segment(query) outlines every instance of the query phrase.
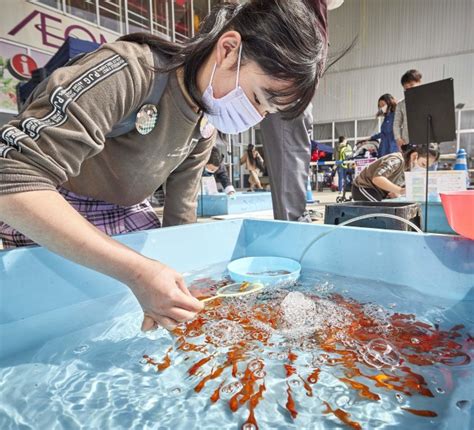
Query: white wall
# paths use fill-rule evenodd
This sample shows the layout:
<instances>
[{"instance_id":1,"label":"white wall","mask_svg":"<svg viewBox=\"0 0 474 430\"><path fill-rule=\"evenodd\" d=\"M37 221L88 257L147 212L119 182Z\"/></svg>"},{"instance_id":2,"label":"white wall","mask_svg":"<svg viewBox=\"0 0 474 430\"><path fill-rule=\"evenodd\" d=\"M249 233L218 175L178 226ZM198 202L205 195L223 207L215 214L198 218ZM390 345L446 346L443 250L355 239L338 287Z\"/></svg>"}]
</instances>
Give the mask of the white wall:
<instances>
[{"instance_id":1,"label":"white wall","mask_svg":"<svg viewBox=\"0 0 474 430\"><path fill-rule=\"evenodd\" d=\"M314 104L314 120L319 123L337 120L374 117L377 99L388 91L398 99L404 98L400 81L401 75L410 68L421 70L425 82L451 77L454 81L456 103L465 103L467 107L474 107L474 0L347 0L340 8L329 13L329 24L331 53L339 52L358 36L357 45L327 73L321 82Z\"/></svg>"}]
</instances>

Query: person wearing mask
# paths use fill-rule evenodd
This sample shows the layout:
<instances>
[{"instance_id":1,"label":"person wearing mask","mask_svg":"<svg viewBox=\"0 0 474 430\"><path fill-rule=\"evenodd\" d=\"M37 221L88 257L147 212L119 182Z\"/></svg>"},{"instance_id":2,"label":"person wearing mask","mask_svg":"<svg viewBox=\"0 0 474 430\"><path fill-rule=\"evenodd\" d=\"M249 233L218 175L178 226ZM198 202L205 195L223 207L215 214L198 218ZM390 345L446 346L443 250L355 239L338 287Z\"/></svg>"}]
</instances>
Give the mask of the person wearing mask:
<instances>
[{"instance_id":1,"label":"person wearing mask","mask_svg":"<svg viewBox=\"0 0 474 430\"><path fill-rule=\"evenodd\" d=\"M338 175L338 191L342 192L344 188L346 179L346 173L348 166L346 162L352 156L353 152L352 147L348 144L347 139L343 136L339 136L339 142L335 158L338 163L336 166L336 168Z\"/></svg>"},{"instance_id":2,"label":"person wearing mask","mask_svg":"<svg viewBox=\"0 0 474 430\"><path fill-rule=\"evenodd\" d=\"M150 259L114 240L108 235L160 226L159 221L146 200L161 184L167 183L163 225L176 225L195 222L198 190L203 169L209 158L215 134L208 132L202 123L204 118L216 129L224 133L241 133L261 122L266 115L280 111L290 119L301 115L312 99L326 65L327 51L327 5L325 0L251 0L242 5L226 4L216 6L202 23L198 34L181 45L147 33L127 35L86 55L71 65L55 70L44 85L40 84L25 109L0 130L0 235L3 241L14 246L37 243L70 260L113 277L129 286L144 311L143 330L150 330L160 325L169 329L196 316L204 306L190 294L181 275L161 262ZM158 81L166 83L158 104L149 102L150 92ZM125 121L133 127L124 134L114 135L115 127Z\"/></svg>"},{"instance_id":3,"label":"person wearing mask","mask_svg":"<svg viewBox=\"0 0 474 430\"><path fill-rule=\"evenodd\" d=\"M223 188L225 193L229 196L233 196L235 193L235 189L231 183L229 179L225 165L223 161L223 157L217 147L213 147L208 161L204 169L203 176L207 177L214 176L216 182L221 184Z\"/></svg>"},{"instance_id":4,"label":"person wearing mask","mask_svg":"<svg viewBox=\"0 0 474 430\"><path fill-rule=\"evenodd\" d=\"M405 194L405 179L404 174L408 171L425 171L427 162L430 167L438 161L440 154L438 147L434 144L430 144L429 149L429 160L426 156L426 146L407 144L402 147L402 153L397 152L389 154L375 161L369 165L357 176L352 185L352 196L354 201L381 201L388 198L396 198Z\"/></svg>"},{"instance_id":5,"label":"person wearing mask","mask_svg":"<svg viewBox=\"0 0 474 430\"><path fill-rule=\"evenodd\" d=\"M404 145L409 144L409 135L407 119L406 106L405 100L403 99L398 103L396 108L393 127L394 137L399 149ZM417 70L413 69L408 71L402 76L401 81L404 91L422 84L422 74Z\"/></svg>"},{"instance_id":6,"label":"person wearing mask","mask_svg":"<svg viewBox=\"0 0 474 430\"><path fill-rule=\"evenodd\" d=\"M249 144L247 150L242 157L240 161L240 165L244 165L249 174L250 191L256 191L254 190L264 191L259 178L259 175L264 168L263 164L263 160L261 156L253 144Z\"/></svg>"},{"instance_id":7,"label":"person wearing mask","mask_svg":"<svg viewBox=\"0 0 474 430\"><path fill-rule=\"evenodd\" d=\"M378 101L378 110L377 116L383 116L383 121L380 132L372 136L369 140L381 140L378 149L378 156L379 158L391 153L399 152L399 149L395 140L393 129L394 129L393 125L395 116L395 111L397 106L396 99L390 94L383 94Z\"/></svg>"}]
</instances>

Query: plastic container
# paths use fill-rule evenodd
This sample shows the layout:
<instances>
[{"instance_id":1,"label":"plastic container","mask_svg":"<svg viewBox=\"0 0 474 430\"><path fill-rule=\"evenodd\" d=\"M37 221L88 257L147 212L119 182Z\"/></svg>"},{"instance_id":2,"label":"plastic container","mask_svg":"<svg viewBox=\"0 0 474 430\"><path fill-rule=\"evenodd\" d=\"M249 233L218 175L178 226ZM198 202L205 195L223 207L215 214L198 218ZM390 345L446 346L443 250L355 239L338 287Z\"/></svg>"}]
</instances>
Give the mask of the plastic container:
<instances>
[{"instance_id":1,"label":"plastic container","mask_svg":"<svg viewBox=\"0 0 474 430\"><path fill-rule=\"evenodd\" d=\"M257 282L268 286L295 281L299 278L301 270L301 266L299 262L291 259L280 257L271 257L265 256L263 257L248 257L235 260L228 264L227 269L231 278L236 282Z\"/></svg>"},{"instance_id":2,"label":"plastic container","mask_svg":"<svg viewBox=\"0 0 474 430\"><path fill-rule=\"evenodd\" d=\"M379 213L395 215L410 221L420 228L421 222L421 208L418 203L404 202L351 202L345 203L326 205L325 210L325 224L337 225L356 217L363 215L374 214ZM370 219L358 221L350 225L360 227L385 229L406 231L411 230L405 223L391 219L374 217Z\"/></svg>"},{"instance_id":3,"label":"plastic container","mask_svg":"<svg viewBox=\"0 0 474 430\"><path fill-rule=\"evenodd\" d=\"M441 193L440 194L443 206L448 222L452 229L460 235L469 239L474 240L474 190L469 190L467 191L461 191Z\"/></svg>"}]
</instances>

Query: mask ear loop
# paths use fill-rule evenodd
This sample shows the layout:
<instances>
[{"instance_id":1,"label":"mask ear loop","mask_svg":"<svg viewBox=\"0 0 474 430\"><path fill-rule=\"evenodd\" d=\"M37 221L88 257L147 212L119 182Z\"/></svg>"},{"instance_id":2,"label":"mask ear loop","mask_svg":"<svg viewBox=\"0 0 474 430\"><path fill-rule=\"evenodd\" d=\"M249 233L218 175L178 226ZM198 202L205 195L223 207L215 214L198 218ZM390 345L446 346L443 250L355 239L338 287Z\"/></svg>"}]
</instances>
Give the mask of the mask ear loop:
<instances>
[{"instance_id":1,"label":"mask ear loop","mask_svg":"<svg viewBox=\"0 0 474 430\"><path fill-rule=\"evenodd\" d=\"M241 63L241 57L243 44L242 41L239 48L238 65L237 71L236 84L236 88L240 87L239 86L240 71Z\"/></svg>"},{"instance_id":2,"label":"mask ear loop","mask_svg":"<svg viewBox=\"0 0 474 430\"><path fill-rule=\"evenodd\" d=\"M210 79L209 86L212 86L212 84L215 74L217 66L217 63L215 63L212 71Z\"/></svg>"}]
</instances>

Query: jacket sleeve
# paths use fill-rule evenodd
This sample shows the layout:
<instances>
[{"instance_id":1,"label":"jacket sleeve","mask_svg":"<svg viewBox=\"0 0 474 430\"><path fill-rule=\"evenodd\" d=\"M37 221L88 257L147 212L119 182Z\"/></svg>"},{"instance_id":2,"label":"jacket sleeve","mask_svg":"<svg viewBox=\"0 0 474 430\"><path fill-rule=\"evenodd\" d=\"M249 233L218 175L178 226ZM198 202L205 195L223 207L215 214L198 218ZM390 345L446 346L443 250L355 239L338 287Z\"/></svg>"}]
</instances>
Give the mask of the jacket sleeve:
<instances>
[{"instance_id":1,"label":"jacket sleeve","mask_svg":"<svg viewBox=\"0 0 474 430\"><path fill-rule=\"evenodd\" d=\"M200 139L188 157L171 173L166 182L166 191L163 221L164 227L193 223L197 221L197 199L203 171L215 142L215 135L208 139Z\"/></svg>"},{"instance_id":2,"label":"jacket sleeve","mask_svg":"<svg viewBox=\"0 0 474 430\"><path fill-rule=\"evenodd\" d=\"M376 134L375 134L369 138L371 139L369 140L378 140L382 138L382 133L380 132Z\"/></svg>"},{"instance_id":3,"label":"jacket sleeve","mask_svg":"<svg viewBox=\"0 0 474 430\"><path fill-rule=\"evenodd\" d=\"M86 56L73 65L58 69L51 75L44 90L36 96L30 105L11 121L0 129L0 194L6 194L38 190L55 190L58 185L79 174L82 162L103 150L106 136L113 126L135 110L143 97L147 95L153 79L153 72L142 65L144 61L150 62L151 58L138 56L136 45L119 42L115 44L109 44Z\"/></svg>"},{"instance_id":4,"label":"jacket sleeve","mask_svg":"<svg viewBox=\"0 0 474 430\"><path fill-rule=\"evenodd\" d=\"M402 101L397 104L393 126L393 130L395 139L397 140L401 138L402 138L402 130L404 125L403 122L402 103L405 103Z\"/></svg>"},{"instance_id":5,"label":"jacket sleeve","mask_svg":"<svg viewBox=\"0 0 474 430\"><path fill-rule=\"evenodd\" d=\"M230 185L231 185L225 166L222 162L215 174L215 177L216 181L221 183L223 188L225 189Z\"/></svg>"}]
</instances>

